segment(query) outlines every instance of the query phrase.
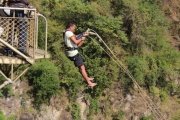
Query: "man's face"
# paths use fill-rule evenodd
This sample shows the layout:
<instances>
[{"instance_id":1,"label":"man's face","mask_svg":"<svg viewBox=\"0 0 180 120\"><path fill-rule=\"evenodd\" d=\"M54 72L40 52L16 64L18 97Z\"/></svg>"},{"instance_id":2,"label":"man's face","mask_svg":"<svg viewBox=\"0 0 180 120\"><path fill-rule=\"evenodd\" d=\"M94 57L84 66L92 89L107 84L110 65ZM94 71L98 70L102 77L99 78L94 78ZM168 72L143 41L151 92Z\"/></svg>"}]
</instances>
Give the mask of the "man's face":
<instances>
[{"instance_id":1,"label":"man's face","mask_svg":"<svg viewBox=\"0 0 180 120\"><path fill-rule=\"evenodd\" d=\"M75 25L71 26L72 33L73 32L75 32L77 28L77 27L78 26Z\"/></svg>"}]
</instances>

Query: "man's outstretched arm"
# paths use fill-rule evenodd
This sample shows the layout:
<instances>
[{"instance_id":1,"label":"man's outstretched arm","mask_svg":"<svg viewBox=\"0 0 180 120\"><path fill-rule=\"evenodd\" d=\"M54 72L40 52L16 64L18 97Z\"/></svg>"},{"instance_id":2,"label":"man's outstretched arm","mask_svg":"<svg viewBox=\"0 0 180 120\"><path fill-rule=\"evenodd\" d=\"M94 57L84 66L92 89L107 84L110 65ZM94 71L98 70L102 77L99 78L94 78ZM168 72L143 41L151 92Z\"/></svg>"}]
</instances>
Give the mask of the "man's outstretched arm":
<instances>
[{"instance_id":1,"label":"man's outstretched arm","mask_svg":"<svg viewBox=\"0 0 180 120\"><path fill-rule=\"evenodd\" d=\"M78 46L78 44L80 44L83 40L83 38L77 40L75 35L73 35L73 36L69 38Z\"/></svg>"}]
</instances>

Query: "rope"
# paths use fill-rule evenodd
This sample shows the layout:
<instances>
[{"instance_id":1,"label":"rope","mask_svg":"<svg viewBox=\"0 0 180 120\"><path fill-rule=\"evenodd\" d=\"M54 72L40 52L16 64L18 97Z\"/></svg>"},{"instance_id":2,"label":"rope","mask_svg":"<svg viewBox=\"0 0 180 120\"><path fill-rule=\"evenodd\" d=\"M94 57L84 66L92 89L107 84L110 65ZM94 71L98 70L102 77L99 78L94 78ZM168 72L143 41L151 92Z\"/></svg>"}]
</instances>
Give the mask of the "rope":
<instances>
[{"instance_id":1,"label":"rope","mask_svg":"<svg viewBox=\"0 0 180 120\"><path fill-rule=\"evenodd\" d=\"M103 43L103 45L110 51L108 52L99 44L91 37L89 35L89 39L90 37L96 45L97 44L111 59L128 75L133 82L138 88L140 94L145 104L145 105L149 105L151 112L155 115L153 116L157 119L155 120L166 120L165 117L166 116L163 116L161 112L158 108L156 104L154 103L150 97L146 95L145 97L143 90L142 89L135 79L131 73L125 66L116 56L114 53L103 40L98 34L99 33L95 33L97 32L91 29L89 30L94 32L90 32L90 34L95 35L99 38L99 42ZM146 96L147 98L147 99L145 98Z\"/></svg>"}]
</instances>

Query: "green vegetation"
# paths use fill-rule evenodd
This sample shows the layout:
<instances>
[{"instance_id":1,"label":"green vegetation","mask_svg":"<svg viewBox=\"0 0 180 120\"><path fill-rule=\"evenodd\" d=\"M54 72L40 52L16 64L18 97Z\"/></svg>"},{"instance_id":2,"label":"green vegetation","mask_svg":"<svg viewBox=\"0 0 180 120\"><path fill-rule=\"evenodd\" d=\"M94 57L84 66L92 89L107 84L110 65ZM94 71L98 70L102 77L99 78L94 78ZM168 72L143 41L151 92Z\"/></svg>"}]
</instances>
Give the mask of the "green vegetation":
<instances>
[{"instance_id":1,"label":"green vegetation","mask_svg":"<svg viewBox=\"0 0 180 120\"><path fill-rule=\"evenodd\" d=\"M2 89L0 91L0 97L4 97L2 96L7 97L14 95L13 94L12 87L11 86L13 85L8 85L6 86ZM5 82L5 78L4 77L0 75L0 85L4 83Z\"/></svg>"},{"instance_id":2,"label":"green vegetation","mask_svg":"<svg viewBox=\"0 0 180 120\"><path fill-rule=\"evenodd\" d=\"M88 116L89 118L90 120L93 114L97 114L99 111L99 104L97 99L90 99L91 101L90 100L91 104L89 110L89 116Z\"/></svg>"},{"instance_id":3,"label":"green vegetation","mask_svg":"<svg viewBox=\"0 0 180 120\"><path fill-rule=\"evenodd\" d=\"M116 54L120 60L124 63L131 72L139 84L150 92L154 97L158 97L162 101L166 101L170 95L178 95L180 89L179 85L175 83L179 76L180 72L179 65L180 53L173 48L171 46L168 41L169 39L168 31L172 23L169 22L161 8L162 2L161 0L96 0L44 0L38 1L32 0L32 2L38 9L42 13L48 18L49 27L48 40L48 48L52 55L52 61L58 68L52 67L51 71L47 70L46 64L49 70L49 62L42 62L34 66L30 72L30 81L32 81L34 97L37 105L48 101L52 95L56 94L59 87L64 88L68 91L70 102L74 102L78 94L84 91L92 103L90 109L89 116L99 112L99 104L97 101L105 89L110 87L114 82L121 82L123 87L127 90L132 87L132 82L114 63L100 48L89 39L88 38L86 44L80 51L84 58L87 69L90 76L94 76L95 80L98 84L96 88L92 90L87 88L77 68L75 68L72 62L65 56L64 51L62 33L67 22L72 21L76 21L78 25L78 29L77 33L85 31L87 28L91 28L97 31ZM74 119L78 119L78 114L79 114L77 105L72 104ZM152 118L144 117L141 120L149 120ZM44 36L40 32L40 40L42 40ZM117 114L114 119L121 119ZM54 74L49 78L50 73ZM44 43L40 41L40 46ZM40 25L40 29L44 28ZM58 73L59 78L56 77ZM40 70L41 72L36 72ZM48 75L48 77L43 77Z\"/></svg>"},{"instance_id":4,"label":"green vegetation","mask_svg":"<svg viewBox=\"0 0 180 120\"><path fill-rule=\"evenodd\" d=\"M111 120L124 120L124 117L125 113L124 112L120 110L119 112L112 116L113 119Z\"/></svg>"},{"instance_id":5,"label":"green vegetation","mask_svg":"<svg viewBox=\"0 0 180 120\"><path fill-rule=\"evenodd\" d=\"M145 116L140 119L141 120L154 120L152 116Z\"/></svg>"},{"instance_id":6,"label":"green vegetation","mask_svg":"<svg viewBox=\"0 0 180 120\"><path fill-rule=\"evenodd\" d=\"M56 95L60 95L59 93L62 89L67 91L70 104L70 111L74 120L80 120L80 107L75 101L82 93L90 103L88 117L88 119L93 119L95 115L102 114L107 114L104 116L111 116L113 120L123 120L126 114L122 111L117 109L115 113L103 113L102 111L100 100L102 96L106 98L105 89L111 89L113 84L120 83L125 93L131 92L133 82L114 62L102 49L89 38L87 38L85 45L79 50L85 60L85 64L89 75L94 77L95 81L98 85L93 89L88 88L79 71L69 59L64 55L64 47L63 32L66 24L70 21L75 21L78 26L77 33L84 32L87 28L91 28L101 35L103 39L115 53L119 60L121 60L137 81L139 85L148 91L154 98L158 99L162 102L166 102L170 96L177 96L178 100L180 96L180 86L178 82L180 75L180 52L172 47L169 42L171 38L169 31L176 31L172 35L178 34L179 28L178 25L176 30L169 30L173 27L176 28L175 24L169 21L162 7L162 0L38 0L31 0L32 4L38 9L38 11L46 16L48 20L48 50L52 56L50 60L41 60L32 66L27 77L32 88L31 94L34 99L34 106L39 109L42 104L48 104L51 98ZM40 48L44 48L44 30L43 20L39 25L39 39L38 44ZM0 90L0 97L8 97L13 95L11 84L7 86ZM153 120L152 116L144 116L139 120ZM6 118L1 111L0 114L0 120L12 119L14 118ZM176 120L180 120L179 112L171 119ZM4 83L4 78L0 75L0 84ZM97 40L95 37L93 40ZM106 108L110 108L107 105Z\"/></svg>"},{"instance_id":7,"label":"green vegetation","mask_svg":"<svg viewBox=\"0 0 180 120\"><path fill-rule=\"evenodd\" d=\"M80 116L80 110L79 106L75 103L73 105L72 103L71 111L73 120L80 120L81 119Z\"/></svg>"},{"instance_id":8,"label":"green vegetation","mask_svg":"<svg viewBox=\"0 0 180 120\"><path fill-rule=\"evenodd\" d=\"M0 120L16 120L15 116L13 115L8 116L10 117L6 117L2 111L0 111Z\"/></svg>"},{"instance_id":9,"label":"green vegetation","mask_svg":"<svg viewBox=\"0 0 180 120\"><path fill-rule=\"evenodd\" d=\"M9 120L16 120L16 116L15 115L11 115L6 119Z\"/></svg>"},{"instance_id":10,"label":"green vegetation","mask_svg":"<svg viewBox=\"0 0 180 120\"><path fill-rule=\"evenodd\" d=\"M0 120L6 120L6 118L4 114L2 114L4 113L0 111Z\"/></svg>"},{"instance_id":11,"label":"green vegetation","mask_svg":"<svg viewBox=\"0 0 180 120\"><path fill-rule=\"evenodd\" d=\"M56 66L54 64L47 60L42 60L35 64L34 64L29 72L28 76L30 84L33 86L32 92L33 92L34 99L34 103L37 108L43 103L49 103L49 101L52 96L57 94L59 89L59 85L58 70Z\"/></svg>"}]
</instances>

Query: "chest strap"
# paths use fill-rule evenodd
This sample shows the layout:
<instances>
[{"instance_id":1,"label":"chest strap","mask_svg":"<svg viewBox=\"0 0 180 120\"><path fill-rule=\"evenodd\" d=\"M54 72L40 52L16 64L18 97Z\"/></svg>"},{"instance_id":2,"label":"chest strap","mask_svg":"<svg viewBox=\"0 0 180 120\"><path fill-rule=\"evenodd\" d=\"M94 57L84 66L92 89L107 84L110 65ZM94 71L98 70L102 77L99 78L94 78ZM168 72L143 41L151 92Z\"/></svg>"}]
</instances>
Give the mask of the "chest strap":
<instances>
[{"instance_id":1,"label":"chest strap","mask_svg":"<svg viewBox=\"0 0 180 120\"><path fill-rule=\"evenodd\" d=\"M70 51L77 50L79 48L73 47L66 47L66 51Z\"/></svg>"}]
</instances>

